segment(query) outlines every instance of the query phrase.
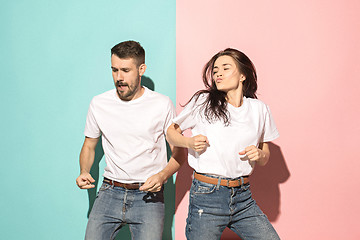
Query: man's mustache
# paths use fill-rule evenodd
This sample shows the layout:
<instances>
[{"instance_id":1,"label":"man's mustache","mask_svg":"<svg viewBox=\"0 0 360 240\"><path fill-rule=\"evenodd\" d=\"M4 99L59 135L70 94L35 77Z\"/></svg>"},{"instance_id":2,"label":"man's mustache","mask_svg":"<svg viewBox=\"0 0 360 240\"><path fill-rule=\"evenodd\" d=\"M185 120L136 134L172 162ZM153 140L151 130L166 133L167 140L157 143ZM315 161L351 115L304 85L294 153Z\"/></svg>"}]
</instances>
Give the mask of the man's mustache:
<instances>
[{"instance_id":1,"label":"man's mustache","mask_svg":"<svg viewBox=\"0 0 360 240\"><path fill-rule=\"evenodd\" d=\"M120 81L117 81L116 84L117 87L122 86L128 86L128 84L124 82Z\"/></svg>"}]
</instances>

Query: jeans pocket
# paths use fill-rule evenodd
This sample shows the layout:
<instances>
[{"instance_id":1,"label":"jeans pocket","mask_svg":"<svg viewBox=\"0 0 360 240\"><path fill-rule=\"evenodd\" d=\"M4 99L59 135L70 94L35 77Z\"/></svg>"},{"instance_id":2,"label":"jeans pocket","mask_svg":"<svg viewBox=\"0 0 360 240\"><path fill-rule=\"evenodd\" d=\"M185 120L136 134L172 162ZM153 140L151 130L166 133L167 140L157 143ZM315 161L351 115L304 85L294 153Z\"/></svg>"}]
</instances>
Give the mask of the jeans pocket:
<instances>
[{"instance_id":1,"label":"jeans pocket","mask_svg":"<svg viewBox=\"0 0 360 240\"><path fill-rule=\"evenodd\" d=\"M113 186L107 183L103 183L99 189L99 192L102 191L106 190L112 187Z\"/></svg>"},{"instance_id":2,"label":"jeans pocket","mask_svg":"<svg viewBox=\"0 0 360 240\"><path fill-rule=\"evenodd\" d=\"M250 184L248 183L246 184L241 186L241 190L244 191L245 191L249 190L250 186Z\"/></svg>"},{"instance_id":3,"label":"jeans pocket","mask_svg":"<svg viewBox=\"0 0 360 240\"><path fill-rule=\"evenodd\" d=\"M212 193L216 189L216 185L211 184L202 182L195 179L194 179L192 188L192 192L195 194L208 194Z\"/></svg>"}]
</instances>

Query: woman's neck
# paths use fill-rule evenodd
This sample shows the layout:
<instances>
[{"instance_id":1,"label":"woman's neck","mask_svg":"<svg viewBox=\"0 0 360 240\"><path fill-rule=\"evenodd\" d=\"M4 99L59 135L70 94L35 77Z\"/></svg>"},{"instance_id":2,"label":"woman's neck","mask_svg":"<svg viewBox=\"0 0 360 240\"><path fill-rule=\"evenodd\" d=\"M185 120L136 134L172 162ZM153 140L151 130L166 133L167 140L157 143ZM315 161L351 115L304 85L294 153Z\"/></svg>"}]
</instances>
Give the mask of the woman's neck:
<instances>
[{"instance_id":1,"label":"woman's neck","mask_svg":"<svg viewBox=\"0 0 360 240\"><path fill-rule=\"evenodd\" d=\"M236 89L236 90L228 92L226 98L227 102L235 107L240 107L242 105L243 101L243 96L242 89Z\"/></svg>"}]
</instances>

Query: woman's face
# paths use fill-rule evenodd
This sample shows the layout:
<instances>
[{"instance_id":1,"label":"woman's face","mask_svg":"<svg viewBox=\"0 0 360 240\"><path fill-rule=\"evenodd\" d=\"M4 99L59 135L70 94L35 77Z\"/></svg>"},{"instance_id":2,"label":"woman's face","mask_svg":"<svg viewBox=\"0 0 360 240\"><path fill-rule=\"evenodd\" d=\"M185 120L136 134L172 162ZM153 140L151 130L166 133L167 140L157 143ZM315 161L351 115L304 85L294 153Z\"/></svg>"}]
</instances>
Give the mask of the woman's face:
<instances>
[{"instance_id":1,"label":"woman's face","mask_svg":"<svg viewBox=\"0 0 360 240\"><path fill-rule=\"evenodd\" d=\"M216 59L213 69L213 79L215 82L217 89L224 92L228 92L234 90L238 90L238 89L242 90L242 82L246 79L244 75L240 72L235 61L231 56L223 55Z\"/></svg>"}]
</instances>

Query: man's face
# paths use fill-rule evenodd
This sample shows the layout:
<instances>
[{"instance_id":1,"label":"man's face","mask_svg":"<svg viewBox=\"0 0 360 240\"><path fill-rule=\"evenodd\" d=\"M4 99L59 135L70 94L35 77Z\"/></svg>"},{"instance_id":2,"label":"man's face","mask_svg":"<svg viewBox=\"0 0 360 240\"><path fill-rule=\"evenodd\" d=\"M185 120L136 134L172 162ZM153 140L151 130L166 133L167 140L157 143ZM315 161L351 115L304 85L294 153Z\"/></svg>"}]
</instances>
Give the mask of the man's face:
<instances>
[{"instance_id":1,"label":"man's face","mask_svg":"<svg viewBox=\"0 0 360 240\"><path fill-rule=\"evenodd\" d=\"M141 96L143 92L141 85L141 77L144 73L146 68L146 64L142 64L138 67L135 59L131 58L124 59L120 58L113 54L111 57L111 62L112 74L115 85L118 95L122 100L126 101L130 101L135 99Z\"/></svg>"}]
</instances>

